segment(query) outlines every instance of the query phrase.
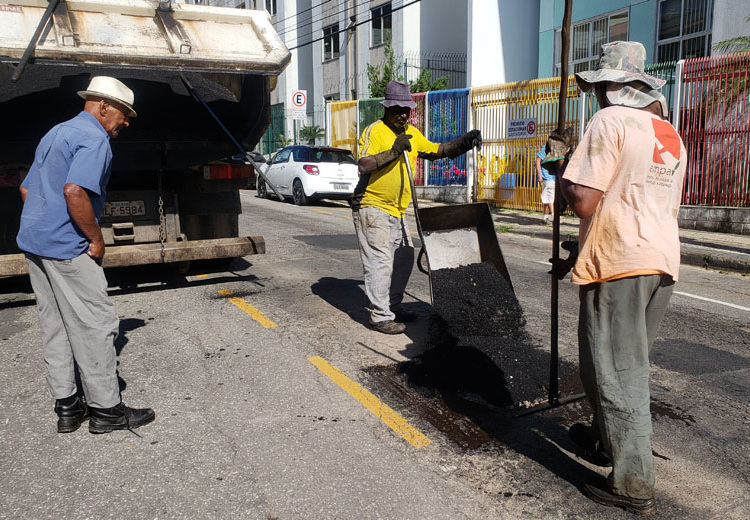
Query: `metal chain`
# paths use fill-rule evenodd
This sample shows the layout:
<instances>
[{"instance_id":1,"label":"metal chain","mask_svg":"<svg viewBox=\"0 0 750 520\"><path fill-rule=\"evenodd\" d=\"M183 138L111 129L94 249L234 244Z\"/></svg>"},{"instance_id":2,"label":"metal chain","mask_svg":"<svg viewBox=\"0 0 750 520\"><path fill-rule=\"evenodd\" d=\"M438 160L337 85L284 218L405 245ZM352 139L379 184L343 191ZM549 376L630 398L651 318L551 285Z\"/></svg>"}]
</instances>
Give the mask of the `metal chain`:
<instances>
[{"instance_id":1,"label":"metal chain","mask_svg":"<svg viewBox=\"0 0 750 520\"><path fill-rule=\"evenodd\" d=\"M165 242L167 237L166 234L166 219L164 214L162 192L162 182L163 174L162 170L158 170L158 202L159 224L159 237L161 248L160 254L162 263L165 263Z\"/></svg>"}]
</instances>

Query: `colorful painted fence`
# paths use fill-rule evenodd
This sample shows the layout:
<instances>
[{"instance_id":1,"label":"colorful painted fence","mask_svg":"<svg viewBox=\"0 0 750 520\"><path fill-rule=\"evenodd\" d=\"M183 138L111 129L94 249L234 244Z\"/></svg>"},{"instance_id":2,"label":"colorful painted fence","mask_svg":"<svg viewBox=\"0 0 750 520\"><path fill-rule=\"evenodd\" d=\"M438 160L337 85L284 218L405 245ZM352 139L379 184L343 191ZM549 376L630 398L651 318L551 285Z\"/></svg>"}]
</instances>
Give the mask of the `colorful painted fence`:
<instances>
[{"instance_id":1,"label":"colorful painted fence","mask_svg":"<svg viewBox=\"0 0 750 520\"><path fill-rule=\"evenodd\" d=\"M540 198L541 187L538 181L534 163L537 154L546 142L548 135L557 125L560 78L551 78L474 88L471 93L471 106L473 118L473 126L481 131L484 143L478 158L477 200L493 202L499 206L521 209L543 210ZM568 92L566 108L567 121L566 125L578 129L580 125L579 92L572 75L568 82Z\"/></svg>"},{"instance_id":2,"label":"colorful painted fence","mask_svg":"<svg viewBox=\"0 0 750 520\"><path fill-rule=\"evenodd\" d=\"M541 211L540 190L534 162L549 133L556 127L559 86L559 78L550 78L467 89L440 91L412 95L418 106L412 111L409 123L418 128L432 141L442 143L463 135L470 127L482 131L484 144L475 164L465 155L452 161L420 161L415 176L418 186L465 186L473 192L476 200L492 202L498 206ZM667 81L662 90L667 98L673 122L683 138L689 155L683 200L683 204L736 206L750 206L750 53L719 57L694 59L646 66L648 72ZM358 133L382 115L381 99L329 103L329 143L356 151ZM579 92L572 75L569 80L566 104L567 125L575 128L577 137L582 135L586 122L598 108L594 95Z\"/></svg>"},{"instance_id":3,"label":"colorful painted fence","mask_svg":"<svg viewBox=\"0 0 750 520\"><path fill-rule=\"evenodd\" d=\"M427 93L427 138L431 141L437 143L444 143L462 136L468 131L469 101L469 95L470 89L451 89L453 90L436 91ZM462 155L454 159L444 159L428 162L426 185L433 186L460 185L467 186L467 162L466 155Z\"/></svg>"}]
</instances>

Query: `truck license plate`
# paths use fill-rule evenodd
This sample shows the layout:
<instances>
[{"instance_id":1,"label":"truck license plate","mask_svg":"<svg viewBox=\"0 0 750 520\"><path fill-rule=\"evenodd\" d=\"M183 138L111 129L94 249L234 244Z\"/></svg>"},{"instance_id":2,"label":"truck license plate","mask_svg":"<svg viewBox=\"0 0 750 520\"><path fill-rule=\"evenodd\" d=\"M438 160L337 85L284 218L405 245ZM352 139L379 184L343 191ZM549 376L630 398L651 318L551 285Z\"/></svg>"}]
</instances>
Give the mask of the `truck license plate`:
<instances>
[{"instance_id":1,"label":"truck license plate","mask_svg":"<svg viewBox=\"0 0 750 520\"><path fill-rule=\"evenodd\" d=\"M133 201L116 201L106 202L104 207L103 216L112 217L140 216L146 214L144 201L140 200Z\"/></svg>"},{"instance_id":2,"label":"truck license plate","mask_svg":"<svg viewBox=\"0 0 750 520\"><path fill-rule=\"evenodd\" d=\"M351 184L345 183L333 183L333 185L334 189L341 190L345 190L349 189L350 185Z\"/></svg>"}]
</instances>

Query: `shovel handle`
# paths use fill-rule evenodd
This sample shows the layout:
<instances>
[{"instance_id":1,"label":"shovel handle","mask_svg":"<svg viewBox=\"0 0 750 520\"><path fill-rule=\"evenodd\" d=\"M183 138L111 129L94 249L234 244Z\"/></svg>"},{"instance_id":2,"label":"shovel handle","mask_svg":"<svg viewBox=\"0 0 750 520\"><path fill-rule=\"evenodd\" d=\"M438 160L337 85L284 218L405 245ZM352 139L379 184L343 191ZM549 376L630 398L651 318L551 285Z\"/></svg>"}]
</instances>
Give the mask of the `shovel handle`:
<instances>
[{"instance_id":1,"label":"shovel handle","mask_svg":"<svg viewBox=\"0 0 750 520\"><path fill-rule=\"evenodd\" d=\"M403 151L403 157L405 162L411 189L412 201L413 203L418 235L421 243L421 246L417 261L418 269L425 274L429 275L429 258L427 257L419 213L418 201L417 199L414 181L409 158L407 151ZM427 270L423 269L421 261L423 257L427 258Z\"/></svg>"}]
</instances>

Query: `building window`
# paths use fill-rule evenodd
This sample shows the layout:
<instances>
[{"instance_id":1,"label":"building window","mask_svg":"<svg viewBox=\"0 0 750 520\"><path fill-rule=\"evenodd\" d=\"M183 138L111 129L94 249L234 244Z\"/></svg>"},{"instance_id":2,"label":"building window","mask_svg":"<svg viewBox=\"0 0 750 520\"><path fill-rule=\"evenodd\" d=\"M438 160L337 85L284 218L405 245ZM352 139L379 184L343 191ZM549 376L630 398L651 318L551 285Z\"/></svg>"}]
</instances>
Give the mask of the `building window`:
<instances>
[{"instance_id":1,"label":"building window","mask_svg":"<svg viewBox=\"0 0 750 520\"><path fill-rule=\"evenodd\" d=\"M711 36L712 0L660 0L658 8L657 31L656 62L664 62L706 56L710 53L711 43Z\"/></svg>"},{"instance_id":2,"label":"building window","mask_svg":"<svg viewBox=\"0 0 750 520\"><path fill-rule=\"evenodd\" d=\"M569 60L569 69L571 73L594 69L598 63L602 44L610 42L628 40L628 11L624 10L575 24L571 28L571 38ZM561 51L561 32L559 28L555 32L555 66L554 75L560 75Z\"/></svg>"},{"instance_id":3,"label":"building window","mask_svg":"<svg viewBox=\"0 0 750 520\"><path fill-rule=\"evenodd\" d=\"M389 40L391 34L392 24L391 4L388 3L371 10L371 19L372 23L371 28L371 48L385 43Z\"/></svg>"},{"instance_id":4,"label":"building window","mask_svg":"<svg viewBox=\"0 0 750 520\"><path fill-rule=\"evenodd\" d=\"M335 59L339 57L339 25L337 23L323 28L323 61L327 61Z\"/></svg>"},{"instance_id":5,"label":"building window","mask_svg":"<svg viewBox=\"0 0 750 520\"><path fill-rule=\"evenodd\" d=\"M277 0L251 0L251 4L253 5L253 9L264 9L269 12L271 16L275 16L277 13Z\"/></svg>"}]
</instances>

